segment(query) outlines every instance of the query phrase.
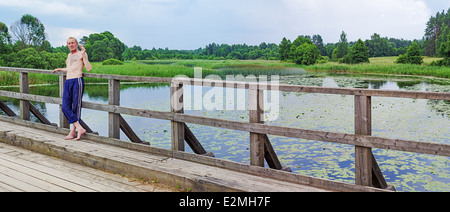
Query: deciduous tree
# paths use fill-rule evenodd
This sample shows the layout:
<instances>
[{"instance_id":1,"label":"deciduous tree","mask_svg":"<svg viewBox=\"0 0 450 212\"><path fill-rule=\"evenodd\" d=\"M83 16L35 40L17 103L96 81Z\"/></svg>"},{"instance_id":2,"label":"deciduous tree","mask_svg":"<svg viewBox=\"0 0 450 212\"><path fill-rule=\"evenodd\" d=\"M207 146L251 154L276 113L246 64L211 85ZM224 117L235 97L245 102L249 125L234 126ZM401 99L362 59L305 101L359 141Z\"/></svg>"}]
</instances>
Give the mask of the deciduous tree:
<instances>
[{"instance_id":1,"label":"deciduous tree","mask_svg":"<svg viewBox=\"0 0 450 212\"><path fill-rule=\"evenodd\" d=\"M348 55L349 61L351 64L366 63L370 63L369 56L369 50L365 44L360 38L355 45L351 48Z\"/></svg>"},{"instance_id":2,"label":"deciduous tree","mask_svg":"<svg viewBox=\"0 0 450 212\"><path fill-rule=\"evenodd\" d=\"M400 55L396 62L396 63L411 64L415 64L419 65L423 64L423 61L422 52L417 42L414 42L410 48L407 51L406 55Z\"/></svg>"},{"instance_id":3,"label":"deciduous tree","mask_svg":"<svg viewBox=\"0 0 450 212\"><path fill-rule=\"evenodd\" d=\"M34 45L35 46L41 46L46 39L45 28L39 19L29 14L24 14L22 18L14 23L11 27L11 33L15 36L16 40L21 42L22 46L22 49L24 49L28 46Z\"/></svg>"}]
</instances>

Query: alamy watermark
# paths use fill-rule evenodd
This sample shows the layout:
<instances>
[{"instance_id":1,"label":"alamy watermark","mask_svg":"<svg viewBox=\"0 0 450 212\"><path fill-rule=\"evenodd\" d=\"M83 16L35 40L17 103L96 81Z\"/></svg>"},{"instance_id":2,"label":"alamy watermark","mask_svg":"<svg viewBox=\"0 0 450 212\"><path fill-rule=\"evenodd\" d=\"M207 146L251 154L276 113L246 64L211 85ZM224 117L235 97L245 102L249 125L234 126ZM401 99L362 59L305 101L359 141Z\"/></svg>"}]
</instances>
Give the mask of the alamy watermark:
<instances>
[{"instance_id":1,"label":"alamy watermark","mask_svg":"<svg viewBox=\"0 0 450 212\"><path fill-rule=\"evenodd\" d=\"M280 100L279 81L280 77L277 75L265 76L267 75L261 75L257 77L254 75L245 76L241 75L227 75L225 81L219 75L209 75L203 78L202 68L194 68L194 79L181 75L173 78L172 82L172 86L178 87L182 83L183 89L177 90L175 88L171 101L175 103L172 109L176 111L185 110L204 111L202 110L212 111L216 110L237 111L259 110L264 111L263 121L274 121L279 118L280 110ZM262 92L259 104L249 104L249 95L250 91L255 92L255 91ZM255 108L259 105L260 108Z\"/></svg>"}]
</instances>

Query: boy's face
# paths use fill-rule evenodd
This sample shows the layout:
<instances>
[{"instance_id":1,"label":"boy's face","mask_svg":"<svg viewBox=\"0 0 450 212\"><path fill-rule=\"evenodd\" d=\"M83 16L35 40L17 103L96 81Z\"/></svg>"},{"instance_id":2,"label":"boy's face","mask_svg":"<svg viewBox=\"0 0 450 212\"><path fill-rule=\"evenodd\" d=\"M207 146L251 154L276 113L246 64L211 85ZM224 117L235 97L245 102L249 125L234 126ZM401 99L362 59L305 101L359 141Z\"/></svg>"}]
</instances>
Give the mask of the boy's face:
<instances>
[{"instance_id":1,"label":"boy's face","mask_svg":"<svg viewBox=\"0 0 450 212\"><path fill-rule=\"evenodd\" d=\"M68 39L67 41L67 45L70 51L75 51L78 47L78 42L76 40L72 39Z\"/></svg>"}]
</instances>

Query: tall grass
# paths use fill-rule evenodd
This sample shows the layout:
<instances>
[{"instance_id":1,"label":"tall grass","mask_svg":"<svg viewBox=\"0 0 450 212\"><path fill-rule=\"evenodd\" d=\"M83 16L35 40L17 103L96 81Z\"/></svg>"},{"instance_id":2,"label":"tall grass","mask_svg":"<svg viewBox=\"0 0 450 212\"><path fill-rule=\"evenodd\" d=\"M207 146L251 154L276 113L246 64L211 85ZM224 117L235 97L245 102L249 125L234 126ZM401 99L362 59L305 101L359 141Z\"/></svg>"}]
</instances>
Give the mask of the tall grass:
<instances>
[{"instance_id":1,"label":"tall grass","mask_svg":"<svg viewBox=\"0 0 450 212\"><path fill-rule=\"evenodd\" d=\"M90 73L138 76L161 77L165 77L170 78L179 75L183 75L194 78L194 67L203 67L203 77L213 74L223 77L227 75L247 75L251 74L256 75L282 75L303 74L303 69L310 71L341 72L356 73L364 74L367 73L374 73L406 75L432 76L442 78L450 78L450 67L441 67L427 65L438 58L425 58L425 65L394 64L396 57L384 57L382 58L371 58L371 63L354 65L342 64L330 62L308 66L300 66L293 63L289 63L277 61L257 60L242 61L238 60L175 60L147 61L127 62L123 65L114 66L97 63L92 63L94 70ZM30 74L30 84L39 84L58 83L58 76L54 75ZM18 73L10 72L0 71L0 85L18 85L19 81ZM106 80L99 79L87 78L85 82L106 82Z\"/></svg>"},{"instance_id":2,"label":"tall grass","mask_svg":"<svg viewBox=\"0 0 450 212\"><path fill-rule=\"evenodd\" d=\"M388 74L407 75L430 76L442 78L450 78L450 67L446 67L432 66L426 64L422 65L402 64L394 64L392 57L388 57L384 58L371 58L371 63L359 64L353 65L330 62L322 64L317 64L310 66L303 67L308 70L322 71L339 72L362 73L379 73ZM426 58L425 62L433 60L433 59Z\"/></svg>"},{"instance_id":3,"label":"tall grass","mask_svg":"<svg viewBox=\"0 0 450 212\"><path fill-rule=\"evenodd\" d=\"M223 67L218 70L219 74L218 75L223 77L229 75L242 75L244 76L253 75L257 76L262 75L270 76L271 75L279 75L283 76L290 75L297 75L306 74L306 71L303 69L294 67L272 66L265 66L254 64L247 64L243 65L232 65Z\"/></svg>"},{"instance_id":4,"label":"tall grass","mask_svg":"<svg viewBox=\"0 0 450 212\"><path fill-rule=\"evenodd\" d=\"M59 81L59 77L55 75L51 75L37 74L30 73L29 76L29 84L45 84L58 83ZM12 72L0 71L0 86L17 85L19 85L19 73L16 72Z\"/></svg>"}]
</instances>

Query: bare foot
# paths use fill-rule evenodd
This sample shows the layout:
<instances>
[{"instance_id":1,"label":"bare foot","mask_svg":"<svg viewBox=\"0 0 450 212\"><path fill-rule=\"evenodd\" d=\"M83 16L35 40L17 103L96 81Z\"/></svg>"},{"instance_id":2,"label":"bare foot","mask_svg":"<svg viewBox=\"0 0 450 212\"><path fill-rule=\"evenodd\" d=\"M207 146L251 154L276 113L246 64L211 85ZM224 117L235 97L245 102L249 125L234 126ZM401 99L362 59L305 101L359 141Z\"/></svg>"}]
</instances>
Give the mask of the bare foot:
<instances>
[{"instance_id":1,"label":"bare foot","mask_svg":"<svg viewBox=\"0 0 450 212\"><path fill-rule=\"evenodd\" d=\"M75 138L75 133L76 132L72 131L65 137L65 140L71 140Z\"/></svg>"},{"instance_id":2,"label":"bare foot","mask_svg":"<svg viewBox=\"0 0 450 212\"><path fill-rule=\"evenodd\" d=\"M86 131L85 129L80 129L82 130L78 130L78 134L76 139L75 140L77 141L81 139L82 135L83 135L87 132Z\"/></svg>"}]
</instances>

